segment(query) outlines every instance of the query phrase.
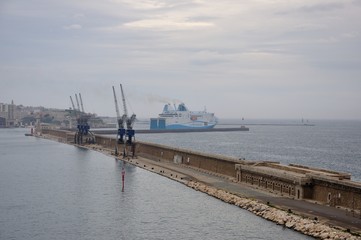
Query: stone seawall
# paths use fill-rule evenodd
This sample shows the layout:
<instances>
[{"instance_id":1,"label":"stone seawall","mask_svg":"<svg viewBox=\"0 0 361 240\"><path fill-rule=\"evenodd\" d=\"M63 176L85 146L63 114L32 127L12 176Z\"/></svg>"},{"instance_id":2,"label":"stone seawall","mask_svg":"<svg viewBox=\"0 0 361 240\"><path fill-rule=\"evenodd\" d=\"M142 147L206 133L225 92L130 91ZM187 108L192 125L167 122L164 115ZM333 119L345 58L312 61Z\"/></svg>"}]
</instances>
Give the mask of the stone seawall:
<instances>
[{"instance_id":1,"label":"stone seawall","mask_svg":"<svg viewBox=\"0 0 361 240\"><path fill-rule=\"evenodd\" d=\"M233 158L211 154L207 154L194 151L170 147L157 144L147 143L141 142L137 142L135 147L136 151L136 155L150 158L157 161L164 161L187 165L188 166L193 167L223 175L235 178L236 174L235 168L235 164L244 163L246 162Z\"/></svg>"},{"instance_id":2,"label":"stone seawall","mask_svg":"<svg viewBox=\"0 0 361 240\"><path fill-rule=\"evenodd\" d=\"M266 167L276 163L264 162L251 162L210 154L206 154L154 144L136 142L135 153L140 158L125 160L130 163L183 183L196 190L206 193L223 201L247 210L263 218L274 222L278 224L316 238L323 239L361 239L360 236L353 235L346 231L346 229L331 227L316 219L312 219L295 214L291 211L282 210L274 206L265 204L253 199L238 196L225 190L222 190L200 182L196 182L180 176L181 172L189 167L193 169L201 169L208 172L212 172L229 177L237 182L238 171L236 165L256 167ZM82 146L107 154L114 154L115 144L115 139L96 135L97 145L88 145ZM62 133L58 131L50 130L45 133L53 139L62 142L72 143L72 138L73 134L70 132ZM227 165L233 165L234 171L229 167L221 166L225 163ZM290 169L277 166L277 169L284 171ZM319 177L319 181L327 181L327 177L324 179ZM297 174L303 174L305 173L296 169ZM207 165L207 159L211 159L209 167ZM329 172L333 174L338 175L338 172ZM166 172L164 170L165 165L167 165ZM251 183L256 183L254 178ZM173 170L168 166L174 166ZM349 187L355 187L351 184ZM141 162L146 159L146 162ZM145 159L141 158L142 155ZM356 184L356 190L358 189Z\"/></svg>"},{"instance_id":3,"label":"stone seawall","mask_svg":"<svg viewBox=\"0 0 361 240\"><path fill-rule=\"evenodd\" d=\"M310 236L320 239L333 239L352 240L361 239L359 236L355 236L349 233L342 230L327 226L314 219L314 220L296 215L291 212L287 212L265 204L263 204L255 200L244 198L239 197L223 190L221 190L205 185L201 183L191 181L186 184L195 190L203 192L209 195L217 198L223 201L237 206L241 208L249 211L263 218L274 222L278 224Z\"/></svg>"},{"instance_id":4,"label":"stone seawall","mask_svg":"<svg viewBox=\"0 0 361 240\"><path fill-rule=\"evenodd\" d=\"M277 194L295 199L304 199L313 200L334 207L344 207L356 213L360 213L361 207L361 184L350 180L350 174L321 169L295 165L283 165L279 163L263 161L253 161L239 160L234 158L218 155L201 153L199 152L150 143L136 142L135 155L146 157L158 161L163 161L181 164L212 172L234 178L239 182L246 183Z\"/></svg>"},{"instance_id":5,"label":"stone seawall","mask_svg":"<svg viewBox=\"0 0 361 240\"><path fill-rule=\"evenodd\" d=\"M283 165L279 163L263 161L247 161L219 155L207 154L189 150L165 146L151 143L137 142L135 148L135 155L146 157L153 160L170 162L181 164L233 178L237 181L257 187L265 191L291 198L302 200L302 199L311 200L328 205L332 207L341 207L346 208L353 212L360 214L361 206L361 183L351 181L349 174L327 170L307 167L294 165Z\"/></svg>"},{"instance_id":6,"label":"stone seawall","mask_svg":"<svg viewBox=\"0 0 361 240\"><path fill-rule=\"evenodd\" d=\"M284 165L277 162L257 161L248 161L219 155L202 153L194 151L150 143L140 142L136 142L133 147L127 146L127 152L139 156L154 160L160 162L166 162L178 164L202 170L231 178L235 181L256 187L261 190L290 198L302 200L308 200L334 207L346 208L353 214L361 216L361 183L352 181L350 174L327 170L296 165ZM113 137L109 137L96 135L96 143L114 152L116 145L119 149L123 149L123 145L117 145L116 141ZM46 133L65 139L69 142L73 133L64 131L52 130L46 130Z\"/></svg>"}]
</instances>

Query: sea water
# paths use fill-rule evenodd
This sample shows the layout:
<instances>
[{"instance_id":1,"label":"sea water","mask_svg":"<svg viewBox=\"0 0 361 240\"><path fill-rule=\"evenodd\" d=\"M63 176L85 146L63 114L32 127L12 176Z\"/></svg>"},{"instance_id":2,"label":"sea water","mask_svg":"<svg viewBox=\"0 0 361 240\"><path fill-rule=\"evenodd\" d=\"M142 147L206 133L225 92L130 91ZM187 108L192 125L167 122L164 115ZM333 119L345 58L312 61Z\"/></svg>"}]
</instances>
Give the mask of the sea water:
<instances>
[{"instance_id":1,"label":"sea water","mask_svg":"<svg viewBox=\"0 0 361 240\"><path fill-rule=\"evenodd\" d=\"M259 161L275 161L285 164L295 164L349 173L352 175L352 180L361 181L361 121L348 121L324 120L312 121L313 126L305 126L288 120L269 120L267 121L258 121L257 124L271 123L274 125L249 125L249 131L226 132L183 133L143 134L136 135L137 140L150 142L208 153L212 153L250 160ZM229 127L232 125L225 125L221 127Z\"/></svg>"},{"instance_id":2,"label":"sea water","mask_svg":"<svg viewBox=\"0 0 361 240\"><path fill-rule=\"evenodd\" d=\"M125 188L122 192L122 178L121 174L124 163L113 158L100 153L44 139L23 136L29 129L0 129L0 240L20 239L33 240L64 239L68 240L97 239L308 239L308 237L265 220L235 206L228 204L176 182L131 165L125 165ZM181 138L185 138L179 145L187 147L184 143L191 138L195 144L199 143L204 151L209 151L205 147L206 139L190 135L148 135L154 139L175 138L168 141L174 143ZM203 136L216 139L219 147L227 151L233 146L238 149L244 143L228 143L229 134L209 135L202 133ZM257 132L252 130L248 133L238 133L231 138L238 141ZM257 152L257 147L253 147L249 152ZM267 144L265 139L256 144ZM236 156L237 149L233 152Z\"/></svg>"}]
</instances>

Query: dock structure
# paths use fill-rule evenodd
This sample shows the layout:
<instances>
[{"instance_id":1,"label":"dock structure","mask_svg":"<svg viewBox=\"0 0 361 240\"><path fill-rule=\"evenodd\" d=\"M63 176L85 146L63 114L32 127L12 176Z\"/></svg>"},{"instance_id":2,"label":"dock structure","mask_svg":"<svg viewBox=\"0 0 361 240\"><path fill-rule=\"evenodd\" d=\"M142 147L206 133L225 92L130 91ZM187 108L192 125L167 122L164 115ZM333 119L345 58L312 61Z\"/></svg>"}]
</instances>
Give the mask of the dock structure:
<instances>
[{"instance_id":1,"label":"dock structure","mask_svg":"<svg viewBox=\"0 0 361 240\"><path fill-rule=\"evenodd\" d=\"M136 114L133 113L131 116L128 115L127 106L123 89L122 84L120 84L123 106L123 114L121 117L120 114L116 93L114 85L113 88L112 86L114 99L116 113L117 117L117 125L118 129L115 131L113 131L109 134L115 134L116 132L116 136L117 142L114 147L115 149L115 155L118 155L119 151L119 146L117 145L123 145L122 148L123 156L125 156L127 151L126 152L127 148L126 145L128 145L132 146L135 138L135 131L133 128L136 118Z\"/></svg>"},{"instance_id":2,"label":"dock structure","mask_svg":"<svg viewBox=\"0 0 361 240\"><path fill-rule=\"evenodd\" d=\"M75 94L76 104L77 102L77 108L76 108L72 98L70 95L70 97L72 108L70 112L73 117L76 118L77 124L77 130L75 134L74 135L74 143L78 144L89 143L95 143L95 139L92 132L90 131L90 127L88 123L89 119L91 118L91 114L89 114L85 113L82 98L80 93L79 92L80 105L79 103L78 96L79 95Z\"/></svg>"},{"instance_id":3,"label":"dock structure","mask_svg":"<svg viewBox=\"0 0 361 240\"><path fill-rule=\"evenodd\" d=\"M237 181L252 185L264 190L269 191L299 200L304 199L313 200L333 206L342 206L351 208L355 208L355 202L357 205L356 209L361 209L360 200L361 202L361 184L356 182L351 181L351 174L344 173L292 164L288 165L283 165L277 162L269 162L263 161L252 163L235 165Z\"/></svg>"},{"instance_id":4,"label":"dock structure","mask_svg":"<svg viewBox=\"0 0 361 240\"><path fill-rule=\"evenodd\" d=\"M191 129L140 129L135 131L139 134L144 134L163 133L177 133L196 132L223 132L242 131L249 131L249 127L238 127L236 128L220 128L200 129L195 129L197 128ZM98 129L93 131L95 134L110 135L116 134L117 129Z\"/></svg>"},{"instance_id":5,"label":"dock structure","mask_svg":"<svg viewBox=\"0 0 361 240\"><path fill-rule=\"evenodd\" d=\"M191 169L223 178L230 184L236 183L256 189L261 192L270 193L278 197L271 200L279 201L283 204L287 202L288 206L308 205L302 209L312 208L313 210L317 206L325 206L332 209L345 209L346 213L352 214L354 220L349 223L354 226L361 226L361 182L356 182L351 180L351 175L346 173L311 167L293 164L285 165L278 162L264 161L253 161L214 154L208 154L195 151L177 148L156 144L136 141L128 150L134 157L139 159L143 158L150 162L157 164L166 164L176 166L180 169ZM74 132L57 130L45 129L42 133L57 137L59 141L71 143ZM97 145L102 149L109 151L113 151L117 140L111 137L95 135ZM324 209L320 212L324 213L331 210L324 211ZM280 197L287 200L279 200ZM361 231L359 227L357 231Z\"/></svg>"},{"instance_id":6,"label":"dock structure","mask_svg":"<svg viewBox=\"0 0 361 240\"><path fill-rule=\"evenodd\" d=\"M158 161L172 162L176 162L183 165L211 172L232 178L236 181L254 186L265 191L300 200L310 200L336 207L337 206L346 208L357 211L361 211L361 183L352 181L350 174L328 170L292 164L287 166L278 162L244 160L218 155L201 153L189 150L175 148L157 144L141 142L136 141L130 151L134 152L134 156L139 156L144 157ZM97 135L95 135L96 142L106 148L113 149L116 142L116 138ZM48 130L49 134L62 136L67 139L74 133L64 131Z\"/></svg>"}]
</instances>

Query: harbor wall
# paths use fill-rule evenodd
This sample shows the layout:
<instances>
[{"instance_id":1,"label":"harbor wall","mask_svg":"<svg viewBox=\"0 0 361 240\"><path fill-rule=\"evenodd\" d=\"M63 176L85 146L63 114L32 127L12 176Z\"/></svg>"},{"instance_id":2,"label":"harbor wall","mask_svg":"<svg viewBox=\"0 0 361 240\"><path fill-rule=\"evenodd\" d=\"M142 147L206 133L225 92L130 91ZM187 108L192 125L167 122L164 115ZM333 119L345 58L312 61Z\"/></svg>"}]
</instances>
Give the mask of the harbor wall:
<instances>
[{"instance_id":1,"label":"harbor wall","mask_svg":"<svg viewBox=\"0 0 361 240\"><path fill-rule=\"evenodd\" d=\"M116 139L113 137L108 137L96 135L95 138L95 142L103 147L108 149L115 150L116 144ZM118 145L116 145L119 147L122 147Z\"/></svg>"},{"instance_id":2,"label":"harbor wall","mask_svg":"<svg viewBox=\"0 0 361 240\"><path fill-rule=\"evenodd\" d=\"M70 134L72 134L74 137L74 133L69 131L65 131L55 130L48 128L42 128L41 133L44 134L48 134L54 137L63 138L63 139L67 139L67 135Z\"/></svg>"},{"instance_id":3,"label":"harbor wall","mask_svg":"<svg viewBox=\"0 0 361 240\"><path fill-rule=\"evenodd\" d=\"M237 176L237 181L253 185L260 189L284 196L289 197L296 199L312 199L312 179L307 176L307 172L302 169L280 164L279 162L271 162L263 161L261 162L256 162L247 165L241 164L236 164Z\"/></svg>"},{"instance_id":4,"label":"harbor wall","mask_svg":"<svg viewBox=\"0 0 361 240\"><path fill-rule=\"evenodd\" d=\"M144 157L149 158L156 161L161 161L172 162L178 164L183 164L192 167L231 177L236 177L235 164L240 162L239 160L232 158L210 154L206 154L189 150L181 149L177 148L169 147L162 145L155 144L142 142L136 142L135 152L136 156L140 156Z\"/></svg>"},{"instance_id":5,"label":"harbor wall","mask_svg":"<svg viewBox=\"0 0 361 240\"><path fill-rule=\"evenodd\" d=\"M75 133L70 131L60 130L55 130L50 128L44 127L43 126L39 132L39 129L36 129L35 132L40 135L45 134L51 135L53 137L57 138L57 139L59 142L74 143L74 137Z\"/></svg>"},{"instance_id":6,"label":"harbor wall","mask_svg":"<svg viewBox=\"0 0 361 240\"><path fill-rule=\"evenodd\" d=\"M309 200L335 207L344 207L352 210L361 215L361 183L352 181L350 174L298 165L284 165L277 162L261 161L247 161L219 155L201 153L199 152L150 143L141 142L137 142L132 146L127 148L128 153L134 154L137 157L141 157L160 162L170 162L176 164L180 164L231 178L237 182L250 185L261 190L300 200L303 199ZM73 143L74 132L71 132L47 129L42 132L45 134L49 134L69 143ZM95 135L96 144L108 149L114 151L116 144L116 139L111 137ZM122 149L123 145L118 145L118 149Z\"/></svg>"},{"instance_id":7,"label":"harbor wall","mask_svg":"<svg viewBox=\"0 0 361 240\"><path fill-rule=\"evenodd\" d=\"M326 203L331 206L335 207L339 206L343 206L356 211L359 212L361 218L361 188L360 183L349 181L345 182L332 179L326 177L318 176L314 176L313 179L314 185L312 193L312 199L318 200L318 201Z\"/></svg>"}]
</instances>

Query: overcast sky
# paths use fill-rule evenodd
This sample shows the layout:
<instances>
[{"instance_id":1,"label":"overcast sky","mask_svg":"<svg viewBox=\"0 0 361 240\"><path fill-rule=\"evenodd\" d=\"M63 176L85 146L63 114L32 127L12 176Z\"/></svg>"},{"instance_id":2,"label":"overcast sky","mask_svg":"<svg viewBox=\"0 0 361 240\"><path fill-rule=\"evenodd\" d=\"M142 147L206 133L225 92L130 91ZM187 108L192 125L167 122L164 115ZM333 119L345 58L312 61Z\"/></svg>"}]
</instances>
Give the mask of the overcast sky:
<instances>
[{"instance_id":1,"label":"overcast sky","mask_svg":"<svg viewBox=\"0 0 361 240\"><path fill-rule=\"evenodd\" d=\"M161 112L164 103L183 101L191 110L203 110L205 106L219 118L286 118L307 119L330 118L361 119L361 0L244 0L78 0L0 0L0 102L37 106L67 108L71 106L69 96L80 92L83 98L85 110L100 115L115 116L112 86L117 86L118 101L121 93L118 85L122 82L131 111L139 117L154 117Z\"/></svg>"}]
</instances>

